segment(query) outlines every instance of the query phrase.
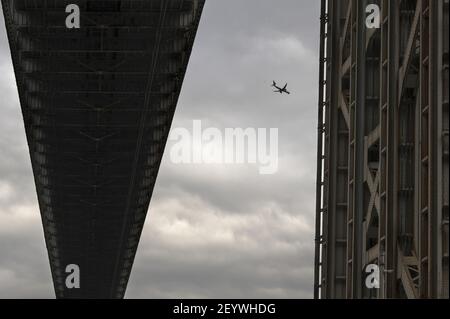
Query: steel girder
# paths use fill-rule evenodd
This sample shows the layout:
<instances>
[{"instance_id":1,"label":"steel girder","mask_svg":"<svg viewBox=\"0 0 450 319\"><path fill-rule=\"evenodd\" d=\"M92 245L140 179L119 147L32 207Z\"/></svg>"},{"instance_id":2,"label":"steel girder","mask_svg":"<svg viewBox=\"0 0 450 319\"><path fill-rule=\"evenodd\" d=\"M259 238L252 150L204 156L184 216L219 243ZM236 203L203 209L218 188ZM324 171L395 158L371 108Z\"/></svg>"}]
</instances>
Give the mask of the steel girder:
<instances>
[{"instance_id":1,"label":"steel girder","mask_svg":"<svg viewBox=\"0 0 450 319\"><path fill-rule=\"evenodd\" d=\"M322 2L321 53L320 60L321 80L319 92L319 132L316 230L315 298L448 298L448 1L440 0L388 1L327 0ZM366 29L366 7L369 3L377 4L381 9L381 29ZM365 267L370 264L378 265L380 272L380 289L367 289L364 283Z\"/></svg>"}]
</instances>

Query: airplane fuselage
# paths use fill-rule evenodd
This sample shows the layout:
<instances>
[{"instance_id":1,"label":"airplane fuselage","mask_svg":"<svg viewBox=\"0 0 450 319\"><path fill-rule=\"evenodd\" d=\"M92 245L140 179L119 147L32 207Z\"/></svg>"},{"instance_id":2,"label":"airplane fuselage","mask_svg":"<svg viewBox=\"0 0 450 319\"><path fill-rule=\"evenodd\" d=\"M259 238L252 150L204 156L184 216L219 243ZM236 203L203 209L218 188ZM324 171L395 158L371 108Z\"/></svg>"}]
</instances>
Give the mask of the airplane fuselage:
<instances>
[{"instance_id":1,"label":"airplane fuselage","mask_svg":"<svg viewBox=\"0 0 450 319\"><path fill-rule=\"evenodd\" d=\"M284 94L282 93L290 94L290 93L287 89L287 84L282 88L277 86L275 82L273 82L272 87L274 87L276 89L275 93L277 93Z\"/></svg>"}]
</instances>

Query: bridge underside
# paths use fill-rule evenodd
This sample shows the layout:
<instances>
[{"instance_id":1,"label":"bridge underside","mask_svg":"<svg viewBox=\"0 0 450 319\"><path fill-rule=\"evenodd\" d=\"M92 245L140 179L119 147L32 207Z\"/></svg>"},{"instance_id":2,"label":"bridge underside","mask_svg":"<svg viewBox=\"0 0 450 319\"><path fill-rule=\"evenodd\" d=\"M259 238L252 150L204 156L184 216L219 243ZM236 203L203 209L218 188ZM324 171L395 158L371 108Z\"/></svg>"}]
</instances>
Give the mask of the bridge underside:
<instances>
[{"instance_id":1,"label":"bridge underside","mask_svg":"<svg viewBox=\"0 0 450 319\"><path fill-rule=\"evenodd\" d=\"M122 298L125 292L170 127L205 0L135 0L131 1L109 0L50 1L46 0L2 0L3 8L16 76L48 251L56 295L60 298ZM76 3L81 10L81 29L66 29L66 5ZM81 289L66 289L66 267L69 263L79 265L81 273Z\"/></svg>"}]
</instances>

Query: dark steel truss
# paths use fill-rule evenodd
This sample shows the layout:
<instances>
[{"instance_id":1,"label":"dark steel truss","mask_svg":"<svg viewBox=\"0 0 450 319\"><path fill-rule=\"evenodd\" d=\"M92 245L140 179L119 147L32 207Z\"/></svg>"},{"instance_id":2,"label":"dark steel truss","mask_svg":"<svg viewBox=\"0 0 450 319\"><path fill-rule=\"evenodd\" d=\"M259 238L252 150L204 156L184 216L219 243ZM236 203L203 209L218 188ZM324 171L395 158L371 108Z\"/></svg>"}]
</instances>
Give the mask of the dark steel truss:
<instances>
[{"instance_id":1,"label":"dark steel truss","mask_svg":"<svg viewBox=\"0 0 450 319\"><path fill-rule=\"evenodd\" d=\"M111 0L2 0L3 8L23 114L56 295L61 298L122 298L125 292L170 127L205 0L135 0L131 1ZM65 285L65 266L76 263L81 269L81 288L68 290ZM72 2L78 4L81 10L81 29L67 29L65 7Z\"/></svg>"},{"instance_id":2,"label":"dark steel truss","mask_svg":"<svg viewBox=\"0 0 450 319\"><path fill-rule=\"evenodd\" d=\"M449 134L448 56L449 0L322 0L320 67L318 172L317 183L315 286L315 298L448 298L449 180L448 160ZM381 29L367 29L365 8L370 3L378 4L381 9ZM365 267L370 264L377 264L380 270L380 289L367 289L365 285Z\"/></svg>"}]
</instances>

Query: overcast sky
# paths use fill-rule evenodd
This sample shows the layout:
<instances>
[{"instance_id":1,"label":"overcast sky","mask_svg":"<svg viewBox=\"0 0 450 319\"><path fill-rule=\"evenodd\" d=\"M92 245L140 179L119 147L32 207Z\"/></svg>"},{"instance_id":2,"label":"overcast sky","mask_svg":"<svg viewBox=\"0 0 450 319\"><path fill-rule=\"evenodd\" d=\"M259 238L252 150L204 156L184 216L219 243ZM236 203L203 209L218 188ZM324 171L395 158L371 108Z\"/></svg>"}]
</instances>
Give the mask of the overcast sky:
<instances>
[{"instance_id":1,"label":"overcast sky","mask_svg":"<svg viewBox=\"0 0 450 319\"><path fill-rule=\"evenodd\" d=\"M183 127L192 130L192 120L201 120L204 125L220 128L279 128L279 171L273 175L259 175L258 165L178 165L171 162L168 148L163 160L126 294L128 298L311 298L313 291L314 211L315 199L317 68L319 16L320 0L207 0L172 128ZM53 288L22 119L2 14L0 30L0 298L54 298ZM269 86L272 80L289 83L290 96L274 94Z\"/></svg>"}]
</instances>

